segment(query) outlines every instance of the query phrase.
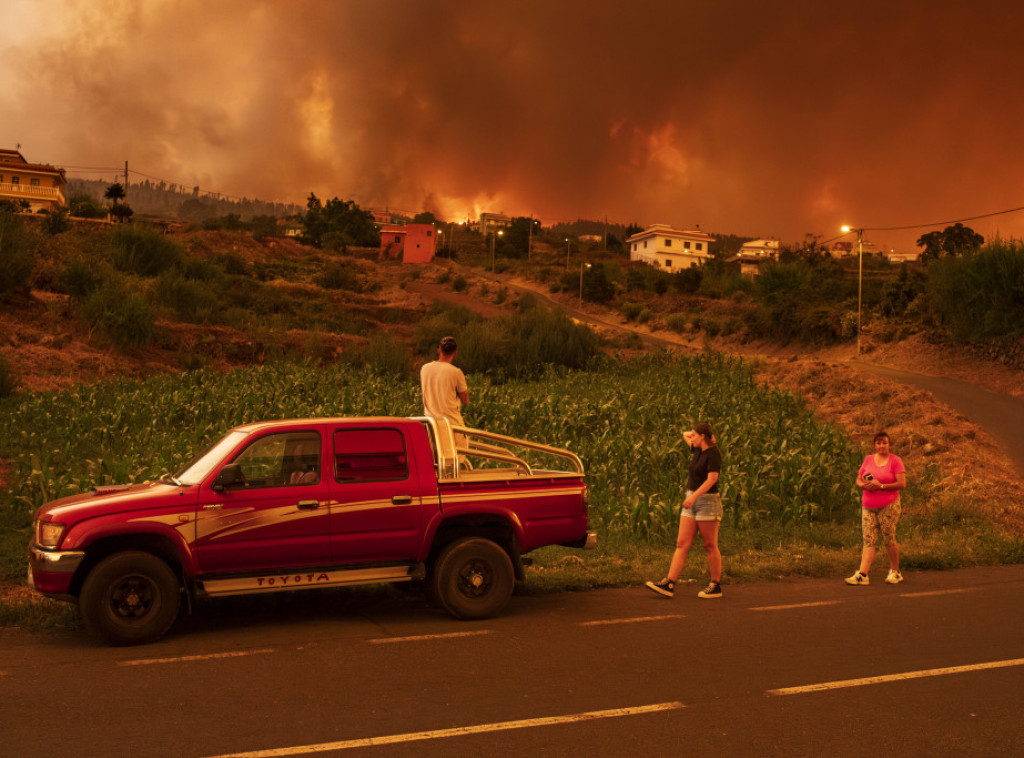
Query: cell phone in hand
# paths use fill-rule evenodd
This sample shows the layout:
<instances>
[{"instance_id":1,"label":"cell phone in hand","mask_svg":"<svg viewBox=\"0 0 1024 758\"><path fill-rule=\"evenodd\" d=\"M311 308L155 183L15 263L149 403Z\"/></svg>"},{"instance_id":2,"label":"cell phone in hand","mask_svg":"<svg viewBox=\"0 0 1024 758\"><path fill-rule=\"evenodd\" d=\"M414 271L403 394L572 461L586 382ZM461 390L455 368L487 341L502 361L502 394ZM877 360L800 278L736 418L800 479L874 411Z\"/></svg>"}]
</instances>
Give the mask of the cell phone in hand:
<instances>
[{"instance_id":1,"label":"cell phone in hand","mask_svg":"<svg viewBox=\"0 0 1024 758\"><path fill-rule=\"evenodd\" d=\"M862 478L866 481L874 481L874 478L872 474L868 472L864 474Z\"/></svg>"}]
</instances>

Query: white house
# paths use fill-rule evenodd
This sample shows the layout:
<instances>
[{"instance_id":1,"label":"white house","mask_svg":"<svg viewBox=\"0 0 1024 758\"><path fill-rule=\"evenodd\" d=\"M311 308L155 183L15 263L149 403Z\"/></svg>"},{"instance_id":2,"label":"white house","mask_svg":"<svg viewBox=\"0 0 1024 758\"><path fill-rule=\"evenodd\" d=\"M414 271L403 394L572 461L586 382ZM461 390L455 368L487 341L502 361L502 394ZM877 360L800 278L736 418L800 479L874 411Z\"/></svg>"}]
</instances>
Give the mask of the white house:
<instances>
[{"instance_id":1,"label":"white house","mask_svg":"<svg viewBox=\"0 0 1024 758\"><path fill-rule=\"evenodd\" d=\"M631 260L638 261L672 272L701 265L711 257L709 247L715 238L699 230L687 231L680 231L663 224L654 224L639 233L627 238Z\"/></svg>"},{"instance_id":2,"label":"white house","mask_svg":"<svg viewBox=\"0 0 1024 758\"><path fill-rule=\"evenodd\" d=\"M777 259L779 252L779 240L770 240L758 239L743 244L739 251L739 257L744 258L752 259L759 258L766 258Z\"/></svg>"}]
</instances>

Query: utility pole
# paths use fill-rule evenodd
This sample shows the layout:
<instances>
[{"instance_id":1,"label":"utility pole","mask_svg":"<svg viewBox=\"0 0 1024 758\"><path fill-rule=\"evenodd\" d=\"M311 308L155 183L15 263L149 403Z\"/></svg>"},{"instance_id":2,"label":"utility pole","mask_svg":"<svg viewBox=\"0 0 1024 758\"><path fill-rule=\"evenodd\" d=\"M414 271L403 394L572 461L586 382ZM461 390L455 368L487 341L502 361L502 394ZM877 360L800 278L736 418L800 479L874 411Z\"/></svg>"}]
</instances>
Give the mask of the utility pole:
<instances>
[{"instance_id":1,"label":"utility pole","mask_svg":"<svg viewBox=\"0 0 1024 758\"><path fill-rule=\"evenodd\" d=\"M533 221L532 214L529 220L528 245L527 256L528 262L530 262L532 251L532 234L534 221Z\"/></svg>"},{"instance_id":2,"label":"utility pole","mask_svg":"<svg viewBox=\"0 0 1024 758\"><path fill-rule=\"evenodd\" d=\"M127 205L128 199L128 162L126 159L124 170L124 195L125 193L124 201Z\"/></svg>"}]
</instances>

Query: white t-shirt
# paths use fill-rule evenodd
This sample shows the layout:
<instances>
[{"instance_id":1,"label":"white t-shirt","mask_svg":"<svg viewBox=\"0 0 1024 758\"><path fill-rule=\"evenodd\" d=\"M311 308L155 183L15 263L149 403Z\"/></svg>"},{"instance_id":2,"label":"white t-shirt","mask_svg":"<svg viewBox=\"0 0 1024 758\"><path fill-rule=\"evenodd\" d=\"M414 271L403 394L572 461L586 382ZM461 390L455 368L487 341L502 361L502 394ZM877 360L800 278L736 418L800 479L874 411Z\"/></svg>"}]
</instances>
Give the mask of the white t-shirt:
<instances>
[{"instance_id":1,"label":"white t-shirt","mask_svg":"<svg viewBox=\"0 0 1024 758\"><path fill-rule=\"evenodd\" d=\"M425 414L435 418L447 418L452 424L465 426L461 413L461 401L457 393L468 392L468 386L463 372L453 364L440 361L433 361L423 365L421 372L421 384Z\"/></svg>"}]
</instances>

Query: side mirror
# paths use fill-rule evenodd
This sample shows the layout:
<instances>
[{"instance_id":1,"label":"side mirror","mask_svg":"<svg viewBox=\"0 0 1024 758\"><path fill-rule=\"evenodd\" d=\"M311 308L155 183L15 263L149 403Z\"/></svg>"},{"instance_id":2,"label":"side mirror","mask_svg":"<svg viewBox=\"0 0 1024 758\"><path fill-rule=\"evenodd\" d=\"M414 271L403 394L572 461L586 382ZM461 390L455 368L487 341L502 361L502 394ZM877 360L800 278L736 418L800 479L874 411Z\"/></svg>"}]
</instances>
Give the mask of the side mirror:
<instances>
[{"instance_id":1,"label":"side mirror","mask_svg":"<svg viewBox=\"0 0 1024 758\"><path fill-rule=\"evenodd\" d=\"M228 464L222 468L211 487L213 490L218 492L229 489L238 489L246 486L246 480L239 464Z\"/></svg>"}]
</instances>

